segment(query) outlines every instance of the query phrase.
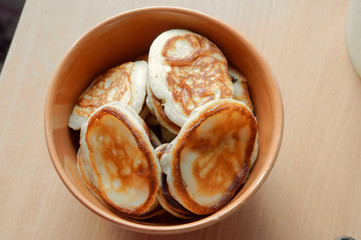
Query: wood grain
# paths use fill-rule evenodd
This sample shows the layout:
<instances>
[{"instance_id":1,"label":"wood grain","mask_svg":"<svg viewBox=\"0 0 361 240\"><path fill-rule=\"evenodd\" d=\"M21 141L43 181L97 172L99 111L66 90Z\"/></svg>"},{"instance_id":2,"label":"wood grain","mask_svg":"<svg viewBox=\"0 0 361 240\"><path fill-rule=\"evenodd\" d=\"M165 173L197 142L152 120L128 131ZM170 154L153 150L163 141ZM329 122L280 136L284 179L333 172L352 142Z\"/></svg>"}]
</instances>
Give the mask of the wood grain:
<instances>
[{"instance_id":1,"label":"wood grain","mask_svg":"<svg viewBox=\"0 0 361 240\"><path fill-rule=\"evenodd\" d=\"M352 67L347 54L344 38L345 22L349 1L339 0L298 1L294 0L255 1L237 0L211 1L178 0L174 1L115 1L77 1L27 0L0 78L0 239L169 239L170 236L160 236L141 234L124 230L95 215L83 206L69 193L56 174L47 151L43 130L43 111L46 92L55 69L66 52L81 35L101 21L114 15L134 8L157 5L171 5L195 9L220 19L241 32L268 60L277 78L283 97L285 112L285 125L283 141L278 159L272 173L261 188L238 213L215 225L195 232L173 236L172 239L332 239L345 234L361 240L361 178L359 173L361 168L361 81Z\"/></svg>"}]
</instances>

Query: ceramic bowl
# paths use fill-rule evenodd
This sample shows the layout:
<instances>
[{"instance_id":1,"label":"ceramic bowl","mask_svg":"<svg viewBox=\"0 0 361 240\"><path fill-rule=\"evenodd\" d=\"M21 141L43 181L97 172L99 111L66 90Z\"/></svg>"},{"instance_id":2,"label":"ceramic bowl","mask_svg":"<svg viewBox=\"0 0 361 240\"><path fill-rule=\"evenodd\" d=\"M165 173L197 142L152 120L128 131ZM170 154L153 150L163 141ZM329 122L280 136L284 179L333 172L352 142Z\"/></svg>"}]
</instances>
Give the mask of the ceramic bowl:
<instances>
[{"instance_id":1,"label":"ceramic bowl","mask_svg":"<svg viewBox=\"0 0 361 240\"><path fill-rule=\"evenodd\" d=\"M199 12L187 9L170 7L153 7L133 10L125 12L106 20L93 28L82 36L71 48L62 60L56 71L48 90L45 106L45 118L44 126L48 150L54 166L60 178L72 194L85 206L100 216L124 228L139 232L160 234L165 233L179 233L199 229L220 221L236 211L259 189L269 174L275 162L281 143L283 128L283 107L280 92L275 78L269 66L263 56L237 31L219 20ZM231 201L223 208L215 213L195 220L183 220L175 218L164 219L158 218L142 221L121 217L110 210L94 197L85 186L78 174L76 163L76 156L79 145L79 133L68 128L68 120L78 97L87 87L94 77L110 68L125 62L133 60L147 52L153 40L162 32L173 28L187 29L205 36L218 46L227 58L229 65L234 67L244 74L248 81L250 92L259 124L259 149L258 158L246 182Z\"/></svg>"}]
</instances>

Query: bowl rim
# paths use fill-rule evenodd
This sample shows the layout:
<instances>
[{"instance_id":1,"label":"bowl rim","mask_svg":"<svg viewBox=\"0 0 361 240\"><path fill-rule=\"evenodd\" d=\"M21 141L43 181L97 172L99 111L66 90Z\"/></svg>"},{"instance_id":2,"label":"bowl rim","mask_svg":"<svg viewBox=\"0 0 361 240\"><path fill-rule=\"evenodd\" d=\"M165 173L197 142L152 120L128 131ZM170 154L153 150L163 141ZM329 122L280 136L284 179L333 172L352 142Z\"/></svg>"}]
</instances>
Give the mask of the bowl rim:
<instances>
[{"instance_id":1,"label":"bowl rim","mask_svg":"<svg viewBox=\"0 0 361 240\"><path fill-rule=\"evenodd\" d=\"M251 197L255 194L271 172L279 152L283 136L284 122L284 112L282 99L279 87L274 74L267 61L258 50L235 29L223 22L213 17L199 11L187 8L170 6L154 6L150 7L137 8L122 12L106 19L96 25L79 37L67 52L56 69L49 86L45 101L44 118L44 131L48 151L53 164L60 178L64 184L72 194L76 198L86 207L96 214L125 229L143 233L166 234L183 233L209 226L227 217L236 209L240 207ZM247 48L251 50L258 62L261 62L265 66L267 78L272 80L268 83L273 97L271 106L276 106L277 109L272 109L273 119L274 119L273 128L273 133L268 154L267 167L261 176L250 190L246 192L241 202L236 200L231 204L217 211L217 214L213 214L192 222L176 225L162 226L142 224L118 217L117 218L99 208L84 197L71 181L61 164L56 152L55 144L52 137L52 132L49 126L51 119L51 103L53 103L55 98L55 87L57 77L65 64L65 60L71 55L75 48L93 34L97 30L120 19L134 14L156 12L170 12L194 15L210 21L215 22L229 31L243 41Z\"/></svg>"}]
</instances>

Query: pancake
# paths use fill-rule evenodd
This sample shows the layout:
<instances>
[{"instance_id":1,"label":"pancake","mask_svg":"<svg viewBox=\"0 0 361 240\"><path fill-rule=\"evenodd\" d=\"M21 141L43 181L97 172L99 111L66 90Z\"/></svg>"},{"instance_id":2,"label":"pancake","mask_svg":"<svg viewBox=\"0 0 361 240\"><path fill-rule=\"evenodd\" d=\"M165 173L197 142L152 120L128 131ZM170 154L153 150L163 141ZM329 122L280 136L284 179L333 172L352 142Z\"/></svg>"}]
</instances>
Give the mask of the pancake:
<instances>
[{"instance_id":1,"label":"pancake","mask_svg":"<svg viewBox=\"0 0 361 240\"><path fill-rule=\"evenodd\" d=\"M229 73L233 83L234 87L234 99L238 101L240 101L246 104L246 106L250 108L252 112L254 112L254 108L252 102L250 98L247 81L245 77L238 71L234 68L233 67L229 67ZM258 134L257 136L254 149L251 159L250 169L252 168L256 160L258 153Z\"/></svg>"},{"instance_id":2,"label":"pancake","mask_svg":"<svg viewBox=\"0 0 361 240\"><path fill-rule=\"evenodd\" d=\"M149 99L149 103L148 104L150 105L149 109L153 109L149 111L152 112L158 121L160 125L169 130L171 133L176 134L180 131L180 127L171 121L165 113L164 111L164 107L162 101L155 96L152 91L148 81L147 88L147 98Z\"/></svg>"},{"instance_id":3,"label":"pancake","mask_svg":"<svg viewBox=\"0 0 361 240\"><path fill-rule=\"evenodd\" d=\"M191 113L195 108L215 99L233 98L233 85L228 72L228 67L227 60L219 49L210 41L206 38L198 34L186 30L176 29L172 29L161 34L154 40L150 47L148 63L148 77L151 91L154 95L161 103L164 108L164 113L170 121L180 127L185 123ZM167 127L171 132L176 133L176 132Z\"/></svg>"},{"instance_id":4,"label":"pancake","mask_svg":"<svg viewBox=\"0 0 361 240\"><path fill-rule=\"evenodd\" d=\"M136 215L130 216L126 214L124 214L120 212L106 201L101 195L98 189L99 188L96 188L92 182L92 178L94 178L89 161L84 161L82 157L83 155L79 150L78 152L77 159L77 163L78 171L83 181L83 182L93 195L99 199L103 204L109 208L115 213L124 217L130 217L136 219L147 219L161 214L164 213L164 209L159 203L158 199L156 200L152 206L147 212L140 215Z\"/></svg>"},{"instance_id":5,"label":"pancake","mask_svg":"<svg viewBox=\"0 0 361 240\"><path fill-rule=\"evenodd\" d=\"M258 134L257 132L256 141L255 139L255 144L251 157L250 170L252 169L257 159L258 153Z\"/></svg>"},{"instance_id":6,"label":"pancake","mask_svg":"<svg viewBox=\"0 0 361 240\"><path fill-rule=\"evenodd\" d=\"M91 84L81 95L78 99L69 120L69 127L75 130L79 130L81 127L95 110L99 107L109 102L118 101L128 104L138 113L140 113L144 104L145 100L146 91L147 65L146 61L139 61L135 62L128 62L113 68L95 78Z\"/></svg>"},{"instance_id":7,"label":"pancake","mask_svg":"<svg viewBox=\"0 0 361 240\"><path fill-rule=\"evenodd\" d=\"M83 181L83 182L86 186L91 192L94 196L98 198L103 204L107 204L105 200L102 198L98 188L93 184L93 180L95 177L91 169L91 166L89 161L85 161L83 157L84 155L84 153L82 151L83 148L80 148L77 155L77 166L79 174L81 177Z\"/></svg>"},{"instance_id":8,"label":"pancake","mask_svg":"<svg viewBox=\"0 0 361 240\"><path fill-rule=\"evenodd\" d=\"M155 115L152 103L151 102L150 97L148 93L148 89L147 92L146 101L146 105L150 114L152 114L154 117Z\"/></svg>"},{"instance_id":9,"label":"pancake","mask_svg":"<svg viewBox=\"0 0 361 240\"><path fill-rule=\"evenodd\" d=\"M247 82L246 78L238 71L234 68L233 67L229 67L229 73L233 83L234 89L234 99L245 103L247 106L248 107L253 111L253 105L250 98Z\"/></svg>"},{"instance_id":10,"label":"pancake","mask_svg":"<svg viewBox=\"0 0 361 240\"><path fill-rule=\"evenodd\" d=\"M173 198L169 191L168 186L166 179L166 176L163 172L161 175L161 182L157 198L160 204L166 211L175 216L179 218L189 219L192 218L196 217L196 215L186 209ZM163 155L167 148L168 144L163 144L156 148L155 151L156 156L160 159L162 155Z\"/></svg>"},{"instance_id":11,"label":"pancake","mask_svg":"<svg viewBox=\"0 0 361 240\"><path fill-rule=\"evenodd\" d=\"M154 153L154 149L151 144L147 132L144 128L144 122L134 110L129 106L120 102L113 102L104 105L96 110L82 127L81 131L80 146L78 157L78 170L85 184L93 193L97 197L118 211L133 218L145 218L150 216L155 213L159 204L156 198L160 183L160 175L161 171L158 160Z\"/></svg>"},{"instance_id":12,"label":"pancake","mask_svg":"<svg viewBox=\"0 0 361 240\"><path fill-rule=\"evenodd\" d=\"M251 157L254 151L258 128L257 122L251 111L244 103L231 99L223 99L221 100L215 100L197 108L191 115L188 120L183 126L177 137L169 144L167 152L162 155L160 163L163 171L167 176L167 181L170 193L183 207L196 214L203 215L210 214L218 210L227 204L232 198L245 179L250 168Z\"/></svg>"}]
</instances>

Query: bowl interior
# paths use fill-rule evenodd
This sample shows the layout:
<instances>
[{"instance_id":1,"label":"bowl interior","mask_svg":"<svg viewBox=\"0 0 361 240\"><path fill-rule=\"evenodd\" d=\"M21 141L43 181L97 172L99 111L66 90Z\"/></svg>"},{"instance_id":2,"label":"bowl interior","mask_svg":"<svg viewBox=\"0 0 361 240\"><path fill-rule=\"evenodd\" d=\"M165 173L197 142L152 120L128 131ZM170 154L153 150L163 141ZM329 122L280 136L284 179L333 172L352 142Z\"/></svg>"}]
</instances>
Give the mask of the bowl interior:
<instances>
[{"instance_id":1,"label":"bowl interior","mask_svg":"<svg viewBox=\"0 0 361 240\"><path fill-rule=\"evenodd\" d=\"M238 33L223 23L210 17L197 12L184 9L159 7L136 10L124 13L107 20L86 33L70 50L58 68L49 90L45 110L45 131L49 151L55 167L64 183L79 200L93 211L104 217L129 229L146 232L181 232L196 229L218 221L222 219L241 205L256 191L266 178L273 165L278 152L282 135L283 123L283 110L279 91L273 75L268 66L254 48ZM68 128L68 119L79 95L86 89L94 77L112 67L128 61L132 61L141 55L147 53L152 42L161 32L175 28L181 28L190 30L205 36L216 44L222 50L230 65L242 72L247 78L259 125L259 152L257 161L247 181L229 204L218 212L209 216L195 220L163 219L155 219L144 221L137 221L118 216L102 204L88 191L78 175L76 164L76 156L78 148L79 133Z\"/></svg>"}]
</instances>

